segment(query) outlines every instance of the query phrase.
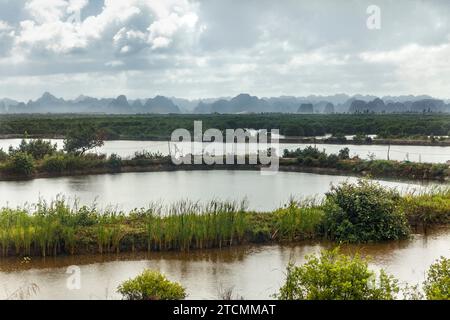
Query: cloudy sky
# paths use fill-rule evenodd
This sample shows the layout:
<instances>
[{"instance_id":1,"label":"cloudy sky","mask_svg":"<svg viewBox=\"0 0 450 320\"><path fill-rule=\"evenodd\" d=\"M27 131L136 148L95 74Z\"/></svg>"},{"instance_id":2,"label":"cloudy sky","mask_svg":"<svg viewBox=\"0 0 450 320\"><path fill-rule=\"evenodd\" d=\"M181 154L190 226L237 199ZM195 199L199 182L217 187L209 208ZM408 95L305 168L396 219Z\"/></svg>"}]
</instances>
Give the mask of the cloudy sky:
<instances>
[{"instance_id":1,"label":"cloudy sky","mask_svg":"<svg viewBox=\"0 0 450 320\"><path fill-rule=\"evenodd\" d=\"M24 100L38 98L45 90L65 98L73 98L82 93L98 97L115 96L122 93L132 98L143 98L159 94L189 98L229 96L244 92L262 96L356 93L382 95L427 94L443 98L450 98L450 1L446 0L368 0L324 0L312 1L290 0L49 0L0 0L0 96ZM366 20L376 17L366 11L373 4L380 8L380 29L368 29Z\"/></svg>"}]
</instances>

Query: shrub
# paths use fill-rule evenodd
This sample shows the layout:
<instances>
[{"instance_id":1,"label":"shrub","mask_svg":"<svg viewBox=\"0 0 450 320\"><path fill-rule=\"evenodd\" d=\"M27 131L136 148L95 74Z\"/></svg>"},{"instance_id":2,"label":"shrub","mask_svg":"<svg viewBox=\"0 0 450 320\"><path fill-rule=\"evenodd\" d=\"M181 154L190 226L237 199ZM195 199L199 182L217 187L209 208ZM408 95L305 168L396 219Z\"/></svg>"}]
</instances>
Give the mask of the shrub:
<instances>
[{"instance_id":1,"label":"shrub","mask_svg":"<svg viewBox=\"0 0 450 320\"><path fill-rule=\"evenodd\" d=\"M111 154L107 162L107 166L112 169L117 171L121 171L120 170L122 166L122 161L121 157L116 154Z\"/></svg>"},{"instance_id":2,"label":"shrub","mask_svg":"<svg viewBox=\"0 0 450 320\"><path fill-rule=\"evenodd\" d=\"M21 143L17 149L10 147L9 151L11 155L18 153L26 153L30 155L35 159L39 160L44 158L45 156L54 154L58 148L56 144L52 145L50 141L45 141L41 139L31 140L27 142L24 138Z\"/></svg>"},{"instance_id":3,"label":"shrub","mask_svg":"<svg viewBox=\"0 0 450 320\"><path fill-rule=\"evenodd\" d=\"M26 153L18 152L9 157L9 161L7 165L8 170L13 173L16 174L24 176L31 176L34 171L35 167L35 163L33 157Z\"/></svg>"},{"instance_id":4,"label":"shrub","mask_svg":"<svg viewBox=\"0 0 450 320\"><path fill-rule=\"evenodd\" d=\"M306 257L307 261L303 266L296 267L291 264L288 267L288 272L286 281L284 285L276 296L279 300L394 300L399 291L398 281L381 270L378 278L374 272L369 270L368 265L368 261L356 255L352 257L340 254L338 249L329 251L323 251L320 256L312 255Z\"/></svg>"},{"instance_id":5,"label":"shrub","mask_svg":"<svg viewBox=\"0 0 450 320\"><path fill-rule=\"evenodd\" d=\"M150 270L145 270L144 272L135 278L124 282L118 288L118 292L123 295L125 300L180 300L186 298L186 293L184 288L179 284L168 280L165 276L158 272Z\"/></svg>"},{"instance_id":6,"label":"shrub","mask_svg":"<svg viewBox=\"0 0 450 320\"><path fill-rule=\"evenodd\" d=\"M438 261L431 266L428 271L426 280L424 283L424 289L426 296L428 300L450 300L450 260L443 257L441 257Z\"/></svg>"},{"instance_id":7,"label":"shrub","mask_svg":"<svg viewBox=\"0 0 450 320\"><path fill-rule=\"evenodd\" d=\"M341 160L346 160L350 159L350 152L349 148L345 147L347 148L344 148L339 151L338 158Z\"/></svg>"},{"instance_id":8,"label":"shrub","mask_svg":"<svg viewBox=\"0 0 450 320\"><path fill-rule=\"evenodd\" d=\"M61 154L57 154L57 155L50 156L45 158L42 164L42 168L47 172L52 173L59 173L65 171L67 167L66 166L66 160L65 155Z\"/></svg>"},{"instance_id":9,"label":"shrub","mask_svg":"<svg viewBox=\"0 0 450 320\"><path fill-rule=\"evenodd\" d=\"M3 162L7 160L8 159L8 155L7 153L3 151L4 150L0 148L0 162Z\"/></svg>"},{"instance_id":10,"label":"shrub","mask_svg":"<svg viewBox=\"0 0 450 320\"><path fill-rule=\"evenodd\" d=\"M406 217L401 211L399 206L400 196L397 191L386 189L376 183L365 180L359 180L358 184L352 184L345 182L338 186L333 186L330 192L326 194L325 205L325 230L327 235L330 239L342 242L365 242L391 240L401 239L407 237L409 233L409 229Z\"/></svg>"}]
</instances>

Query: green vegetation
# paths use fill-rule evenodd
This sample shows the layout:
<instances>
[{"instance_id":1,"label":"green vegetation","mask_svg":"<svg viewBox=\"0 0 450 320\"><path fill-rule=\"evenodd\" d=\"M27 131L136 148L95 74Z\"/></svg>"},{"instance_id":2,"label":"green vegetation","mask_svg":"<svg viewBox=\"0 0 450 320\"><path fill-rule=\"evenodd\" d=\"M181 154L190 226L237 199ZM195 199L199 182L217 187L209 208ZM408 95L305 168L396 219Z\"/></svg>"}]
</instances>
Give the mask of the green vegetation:
<instances>
[{"instance_id":1,"label":"green vegetation","mask_svg":"<svg viewBox=\"0 0 450 320\"><path fill-rule=\"evenodd\" d=\"M15 149L11 147L9 149L9 155L13 155L17 153L25 153L31 155L34 159L39 160L43 159L45 156L55 154L57 149L57 144L53 145L48 141L40 139L30 140L28 141L24 139L20 143L19 147Z\"/></svg>"},{"instance_id":2,"label":"green vegetation","mask_svg":"<svg viewBox=\"0 0 450 320\"><path fill-rule=\"evenodd\" d=\"M112 211L98 211L95 207L79 206L70 206L62 199L49 203L41 202L30 209L0 209L0 251L3 256L17 255L22 256L97 253L115 253L125 251L157 251L170 250L187 251L197 249L217 248L250 243L284 242L308 239L327 239L348 242L364 242L404 238L408 233L404 216L416 225L421 223L428 226L434 223L447 223L450 215L450 190L436 190L425 195L398 197L387 191L382 192L379 186L361 182L353 186L344 184L334 189L340 192L331 192L323 202L312 201L299 203L292 201L286 206L272 212L254 212L246 210L244 204L212 202L202 205L198 203L182 202L166 207L156 204L152 205L147 209L137 209L128 213ZM440 199L439 213L430 211L429 201ZM389 197L382 200L375 199L380 195ZM357 196L348 193L352 189ZM418 214L423 206L424 214ZM361 218L364 209L366 219ZM362 219L355 223L354 217ZM438 214L448 218L437 218ZM354 224L350 229L349 220ZM329 231L337 229L340 233ZM434 216L431 220L428 215Z\"/></svg>"},{"instance_id":3,"label":"green vegetation","mask_svg":"<svg viewBox=\"0 0 450 320\"><path fill-rule=\"evenodd\" d=\"M86 153L85 152L94 148L103 146L104 142L104 139L101 134L100 131L93 126L78 124L76 127L71 129L66 135L64 142L64 151L78 155L82 155Z\"/></svg>"},{"instance_id":4,"label":"green vegetation","mask_svg":"<svg viewBox=\"0 0 450 320\"><path fill-rule=\"evenodd\" d=\"M287 280L277 296L280 300L391 300L395 299L399 291L398 281L388 275L382 270L378 276L368 268L368 261L356 255L352 257L346 255L340 254L338 249L328 251L324 251L318 256L312 255L306 257L307 261L304 265L297 267L291 264L287 268Z\"/></svg>"},{"instance_id":5,"label":"green vegetation","mask_svg":"<svg viewBox=\"0 0 450 320\"><path fill-rule=\"evenodd\" d=\"M135 278L124 282L118 287L118 292L123 295L124 299L129 300L181 300L186 298L186 294L185 289L179 284L168 280L165 276L158 272L149 270L145 270L144 272Z\"/></svg>"},{"instance_id":6,"label":"green vegetation","mask_svg":"<svg viewBox=\"0 0 450 320\"><path fill-rule=\"evenodd\" d=\"M35 162L34 158L30 155L22 152L18 152L11 155L6 162L5 167L4 165L4 170L13 174L21 176L28 177L32 175L35 169Z\"/></svg>"},{"instance_id":7,"label":"green vegetation","mask_svg":"<svg viewBox=\"0 0 450 320\"><path fill-rule=\"evenodd\" d=\"M364 136L370 134L377 134L383 137L440 136L448 135L450 131L450 115L440 114L405 114L371 115L338 114L330 115L274 114L225 115L215 114L211 115L90 115L3 115L0 120L0 135L21 135L26 132L35 137L59 137L64 136L71 130L80 126L91 126L102 130L105 139L167 139L175 129L184 128L193 131L194 120L202 120L204 128L216 128L220 130L242 128L265 129L280 129L281 134L291 136L321 136L327 134L332 134L336 137L341 137L345 134Z\"/></svg>"},{"instance_id":8,"label":"green vegetation","mask_svg":"<svg viewBox=\"0 0 450 320\"><path fill-rule=\"evenodd\" d=\"M331 239L340 242L376 242L390 240L396 240L406 238L409 234L409 229L406 217L399 204L401 198L399 193L392 189L386 189L377 184L371 183L366 180L361 180L356 184L344 183L338 186L333 186L330 192L326 194L326 198L324 207L326 212L324 225L327 236Z\"/></svg>"},{"instance_id":9,"label":"green vegetation","mask_svg":"<svg viewBox=\"0 0 450 320\"><path fill-rule=\"evenodd\" d=\"M69 138L65 140L65 146L68 151L56 151L56 146L40 139L23 140L17 149L10 148L8 154L0 150L0 179L12 179L31 178L43 176L51 176L81 174L127 172L133 171L181 170L186 167L174 165L169 156L164 156L158 153L152 153L145 151L138 152L130 159L123 159L114 153L108 158L104 155L85 153L89 148L101 145L100 133L87 129L88 134L82 134L83 138ZM362 160L357 157L350 159L348 148L344 148L337 154L329 154L311 146L304 149L298 149L293 151L285 150L283 156L280 160L280 169L288 171L298 171L316 169L324 173L348 173L361 176L382 177L391 177L409 179L422 179L444 181L450 179L450 168L448 164L439 164L406 162L379 160ZM232 167L234 169L259 169L259 165L241 165ZM230 168L224 166L206 166L210 169L219 168ZM197 166L189 169L204 169L205 167Z\"/></svg>"},{"instance_id":10,"label":"green vegetation","mask_svg":"<svg viewBox=\"0 0 450 320\"><path fill-rule=\"evenodd\" d=\"M427 277L424 283L424 289L426 296L428 300L450 300L450 260L443 257L437 261L430 268L427 273Z\"/></svg>"},{"instance_id":11,"label":"green vegetation","mask_svg":"<svg viewBox=\"0 0 450 320\"><path fill-rule=\"evenodd\" d=\"M328 154L324 151L321 151L317 148L310 146L303 149L298 149L293 151L285 150L279 165L297 165L302 167L323 168L335 169L339 171L362 175L368 175L374 177L390 177L412 179L422 179L445 180L450 177L450 168L448 164L418 163L406 161L378 160L363 160L357 157L350 159L349 154L349 149L347 148L340 150L338 155L334 154Z\"/></svg>"},{"instance_id":12,"label":"green vegetation","mask_svg":"<svg viewBox=\"0 0 450 320\"><path fill-rule=\"evenodd\" d=\"M412 286L405 284L401 288L398 280L387 274L384 270L380 270L378 274L370 270L368 265L370 261L368 258L363 258L356 254L352 256L341 254L339 248L331 250L324 250L318 255L312 255L306 256L306 262L300 267L290 263L287 268L287 274L285 282L275 297L281 300L392 300L396 299L415 300L425 299L432 300L450 300L450 259L442 258L431 265L427 273L427 277L423 284L424 296L418 285Z\"/></svg>"}]
</instances>

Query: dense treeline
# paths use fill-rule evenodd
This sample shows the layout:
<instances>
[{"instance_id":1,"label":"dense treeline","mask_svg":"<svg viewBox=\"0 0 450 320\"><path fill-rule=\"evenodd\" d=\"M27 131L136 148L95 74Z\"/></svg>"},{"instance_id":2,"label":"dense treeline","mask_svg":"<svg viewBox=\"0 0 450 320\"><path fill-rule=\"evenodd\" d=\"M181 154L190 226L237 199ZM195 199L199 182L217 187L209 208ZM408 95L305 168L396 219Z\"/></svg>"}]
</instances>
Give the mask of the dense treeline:
<instances>
[{"instance_id":1,"label":"dense treeline","mask_svg":"<svg viewBox=\"0 0 450 320\"><path fill-rule=\"evenodd\" d=\"M0 135L21 135L27 133L32 136L52 137L65 136L67 132L80 125L93 126L101 130L106 139L155 139L168 138L175 129L184 128L193 131L194 120L202 120L204 129L217 128L222 130L240 128L267 129L280 129L280 133L287 136L318 136L326 134L338 135L343 134L377 134L383 137L397 137L433 135L449 135L450 129L450 115L442 114L401 114L379 115L356 115L344 114L322 115L278 114L264 114L224 115L215 114L211 115L135 115L131 116L119 115L4 115L0 116Z\"/></svg>"}]
</instances>

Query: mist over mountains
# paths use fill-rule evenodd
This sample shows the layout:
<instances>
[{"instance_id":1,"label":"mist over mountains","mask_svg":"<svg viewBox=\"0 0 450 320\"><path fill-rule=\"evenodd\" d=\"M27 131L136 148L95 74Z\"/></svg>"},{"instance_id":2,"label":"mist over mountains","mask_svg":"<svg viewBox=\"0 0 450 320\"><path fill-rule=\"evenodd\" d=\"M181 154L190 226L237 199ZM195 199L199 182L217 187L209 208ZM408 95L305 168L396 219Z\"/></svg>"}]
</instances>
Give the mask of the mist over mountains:
<instances>
[{"instance_id":1,"label":"mist over mountains","mask_svg":"<svg viewBox=\"0 0 450 320\"><path fill-rule=\"evenodd\" d=\"M305 114L318 113L328 114L335 113L429 113L450 112L450 106L449 101L444 101L428 96L391 96L379 97L368 95L357 95L351 96L344 94L339 94L327 96L321 96L313 95L305 97L282 96L278 97L265 97L261 98L247 94L240 94L235 97L227 97L212 99L203 99L191 100L173 97L157 96L153 98L130 100L123 94L115 98L97 98L81 95L77 98L72 100L64 100L47 92L35 101L21 102L6 98L0 100L0 114L46 113L90 113L113 114L179 114L183 113L200 114L209 114L218 113L229 114L252 113L301 113Z\"/></svg>"}]
</instances>

